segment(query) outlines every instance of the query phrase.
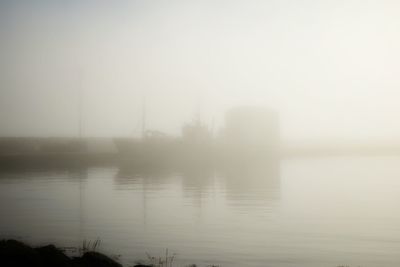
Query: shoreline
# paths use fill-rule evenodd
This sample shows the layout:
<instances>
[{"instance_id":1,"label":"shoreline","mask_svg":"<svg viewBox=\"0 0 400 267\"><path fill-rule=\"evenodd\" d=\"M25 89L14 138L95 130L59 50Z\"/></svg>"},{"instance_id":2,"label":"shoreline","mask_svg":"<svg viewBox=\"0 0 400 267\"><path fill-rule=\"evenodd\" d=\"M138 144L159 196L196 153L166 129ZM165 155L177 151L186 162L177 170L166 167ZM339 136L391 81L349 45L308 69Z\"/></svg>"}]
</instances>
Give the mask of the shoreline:
<instances>
[{"instance_id":1,"label":"shoreline","mask_svg":"<svg viewBox=\"0 0 400 267\"><path fill-rule=\"evenodd\" d=\"M132 266L124 266L115 259L102 253L96 251L96 247L100 244L98 240L93 243L84 243L82 248L80 248L81 253L77 256L68 256L63 249L50 244L42 246L34 247L20 241L13 239L8 239L6 240L0 240L0 266L5 267L173 267L173 256L168 256L165 258L159 258L161 260L160 264L156 265L152 263L138 263ZM153 259L158 260L158 257ZM188 265L193 267L194 265Z\"/></svg>"},{"instance_id":2,"label":"shoreline","mask_svg":"<svg viewBox=\"0 0 400 267\"><path fill-rule=\"evenodd\" d=\"M173 267L175 266L174 262L175 254L168 254L168 250L166 250L166 254L161 257L154 257L147 255L148 259L146 262L142 261L138 261L133 265L123 265L112 257L96 251L96 250L100 244L100 240L89 242L84 241L82 247L77 248L81 253L77 256L68 256L64 249L63 249L51 244L35 247L14 239L2 239L0 242L0 266L5 267ZM195 264L190 264L181 267L200 267ZM218 265L207 265L207 267L222 267ZM347 265L336 265L336 267L351 267Z\"/></svg>"}]
</instances>

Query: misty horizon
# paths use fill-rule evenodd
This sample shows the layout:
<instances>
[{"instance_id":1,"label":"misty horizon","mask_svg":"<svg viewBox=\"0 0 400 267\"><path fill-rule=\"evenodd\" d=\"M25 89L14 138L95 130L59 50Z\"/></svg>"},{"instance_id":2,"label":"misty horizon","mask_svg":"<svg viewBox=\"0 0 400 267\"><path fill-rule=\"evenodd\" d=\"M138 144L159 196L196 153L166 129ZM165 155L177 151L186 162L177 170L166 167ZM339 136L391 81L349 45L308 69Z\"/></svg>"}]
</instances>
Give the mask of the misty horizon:
<instances>
[{"instance_id":1,"label":"misty horizon","mask_svg":"<svg viewBox=\"0 0 400 267\"><path fill-rule=\"evenodd\" d=\"M151 2L128 1L108 2L72 1L65 3L58 1L3 1L0 5L0 32L2 40L0 47L0 136L76 136L77 130L79 90L83 91L84 134L89 137L139 136L143 97L146 97L147 129L159 130L171 135L179 135L182 124L200 113L203 121L218 128L223 127L224 113L234 106L260 106L273 109L280 113L282 141L317 140L397 140L400 136L400 125L396 124L400 108L397 102L400 96L397 68L400 56L397 48L400 43L397 33L399 3L392 1L351 1L343 2L297 1L223 1L217 2L171 1L166 4Z\"/></svg>"},{"instance_id":2,"label":"misty horizon","mask_svg":"<svg viewBox=\"0 0 400 267\"><path fill-rule=\"evenodd\" d=\"M84 267L323 267L400 267L400 103L400 1L387 0L49 0L0 0L0 267Z\"/></svg>"}]
</instances>

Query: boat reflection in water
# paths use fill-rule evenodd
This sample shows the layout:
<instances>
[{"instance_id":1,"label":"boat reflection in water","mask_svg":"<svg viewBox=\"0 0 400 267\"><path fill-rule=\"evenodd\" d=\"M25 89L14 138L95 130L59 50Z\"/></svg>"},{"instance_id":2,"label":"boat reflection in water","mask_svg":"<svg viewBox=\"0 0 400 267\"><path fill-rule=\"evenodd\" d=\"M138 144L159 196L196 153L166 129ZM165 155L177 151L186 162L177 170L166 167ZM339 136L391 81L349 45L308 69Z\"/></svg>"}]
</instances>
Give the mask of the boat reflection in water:
<instances>
[{"instance_id":1,"label":"boat reflection in water","mask_svg":"<svg viewBox=\"0 0 400 267\"><path fill-rule=\"evenodd\" d=\"M148 188L150 194L154 193L154 186L161 184L180 184L180 191L188 198L194 201L205 197L212 192L222 194L217 197L226 197L227 203L236 206L246 206L245 200L250 200L253 204L258 201L263 206L269 202L278 198L280 194L280 159L269 157L267 161L263 162L255 162L244 164L227 164L216 166L215 165L201 166L187 165L183 168L174 168L170 166L160 166L156 167L140 166L132 166L126 165L120 166L114 178L117 190L132 190L131 186L135 184L141 184L145 195Z\"/></svg>"}]
</instances>

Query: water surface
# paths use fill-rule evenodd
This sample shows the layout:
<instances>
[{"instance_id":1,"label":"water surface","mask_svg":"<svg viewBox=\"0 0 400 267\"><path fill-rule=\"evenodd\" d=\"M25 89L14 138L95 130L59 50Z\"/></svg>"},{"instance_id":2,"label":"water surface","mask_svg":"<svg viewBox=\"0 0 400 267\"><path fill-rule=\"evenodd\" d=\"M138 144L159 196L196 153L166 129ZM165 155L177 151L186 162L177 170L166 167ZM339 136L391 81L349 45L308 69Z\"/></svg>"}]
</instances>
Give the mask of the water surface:
<instances>
[{"instance_id":1,"label":"water surface","mask_svg":"<svg viewBox=\"0 0 400 267\"><path fill-rule=\"evenodd\" d=\"M120 260L128 265L139 259L146 259L146 252L154 256L164 255L166 248L177 255L177 266L196 262L200 265L217 264L224 266L336 266L342 264L357 266L400 266L400 157L332 157L328 158L287 159L277 162L271 162L262 167L251 167L239 166L217 170L204 169L170 170L139 170L117 167L45 170L2 171L0 175L0 236L4 238L17 238L36 245L52 242L62 246L80 246L83 240L102 239L100 250L113 255L121 254Z\"/></svg>"}]
</instances>

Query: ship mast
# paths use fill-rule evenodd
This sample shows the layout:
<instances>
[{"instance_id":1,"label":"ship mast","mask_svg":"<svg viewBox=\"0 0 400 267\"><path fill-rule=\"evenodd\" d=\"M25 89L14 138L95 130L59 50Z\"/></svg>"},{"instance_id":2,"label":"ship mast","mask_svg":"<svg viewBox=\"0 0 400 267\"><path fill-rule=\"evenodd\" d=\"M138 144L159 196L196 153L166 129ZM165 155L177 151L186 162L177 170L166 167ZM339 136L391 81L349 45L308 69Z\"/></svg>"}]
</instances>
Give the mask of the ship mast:
<instances>
[{"instance_id":1,"label":"ship mast","mask_svg":"<svg viewBox=\"0 0 400 267\"><path fill-rule=\"evenodd\" d=\"M80 73L79 75L79 79L78 98L78 113L79 111L78 118L78 134L79 138L82 138L83 136L83 94L82 77L82 73Z\"/></svg>"},{"instance_id":2,"label":"ship mast","mask_svg":"<svg viewBox=\"0 0 400 267\"><path fill-rule=\"evenodd\" d=\"M77 137L81 139L82 137L83 139L84 131L84 97L83 76L83 71L80 67L77 72L76 96L77 114Z\"/></svg>"},{"instance_id":3,"label":"ship mast","mask_svg":"<svg viewBox=\"0 0 400 267\"><path fill-rule=\"evenodd\" d=\"M142 130L141 128L142 134L142 138L145 138L146 130L146 98L147 97L143 96L142 105L142 124L141 126Z\"/></svg>"}]
</instances>

